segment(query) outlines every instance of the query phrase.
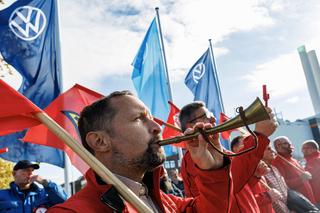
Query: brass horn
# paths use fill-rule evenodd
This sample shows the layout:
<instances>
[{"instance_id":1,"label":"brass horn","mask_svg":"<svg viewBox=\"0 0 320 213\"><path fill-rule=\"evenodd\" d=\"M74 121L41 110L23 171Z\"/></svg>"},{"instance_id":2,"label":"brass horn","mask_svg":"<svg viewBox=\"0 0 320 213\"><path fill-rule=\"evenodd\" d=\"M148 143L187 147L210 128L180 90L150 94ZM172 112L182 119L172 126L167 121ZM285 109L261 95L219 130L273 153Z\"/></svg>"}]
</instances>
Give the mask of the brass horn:
<instances>
[{"instance_id":1,"label":"brass horn","mask_svg":"<svg viewBox=\"0 0 320 213\"><path fill-rule=\"evenodd\" d=\"M204 132L207 134L214 134L222 132L233 129L265 120L270 119L269 115L262 103L260 99L257 97L255 101L248 107L243 111L243 115L238 115L222 124L206 130ZM176 143L179 143L183 141L190 140L194 138L197 138L200 133L199 132L195 132L195 133L188 135L180 136L163 140L158 142L160 146L168 145ZM245 121L242 121L244 117Z\"/></svg>"}]
</instances>

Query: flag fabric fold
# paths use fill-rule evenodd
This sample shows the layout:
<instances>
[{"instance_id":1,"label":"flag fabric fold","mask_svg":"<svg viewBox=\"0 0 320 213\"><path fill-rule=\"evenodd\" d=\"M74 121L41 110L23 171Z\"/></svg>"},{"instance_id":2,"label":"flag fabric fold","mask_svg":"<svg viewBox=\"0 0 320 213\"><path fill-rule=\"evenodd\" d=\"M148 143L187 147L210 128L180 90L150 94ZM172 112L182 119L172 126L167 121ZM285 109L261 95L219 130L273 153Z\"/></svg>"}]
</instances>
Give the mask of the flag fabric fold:
<instances>
[{"instance_id":1,"label":"flag fabric fold","mask_svg":"<svg viewBox=\"0 0 320 213\"><path fill-rule=\"evenodd\" d=\"M168 102L170 106L170 112L166 123L170 124L180 129L179 117L180 109L170 101L168 101ZM183 135L182 134L182 132L170 127L166 126L165 125L162 135L164 139L170 138ZM176 144L171 144L174 146L182 148L186 148L185 144L183 142Z\"/></svg>"},{"instance_id":2,"label":"flag fabric fold","mask_svg":"<svg viewBox=\"0 0 320 213\"><path fill-rule=\"evenodd\" d=\"M232 132L235 131L236 131L236 129L232 129L232 130L225 131L221 133L221 137L226 140L228 140L229 139ZM221 124L229 120L230 118L224 114L225 113L220 112L220 124Z\"/></svg>"},{"instance_id":3,"label":"flag fabric fold","mask_svg":"<svg viewBox=\"0 0 320 213\"><path fill-rule=\"evenodd\" d=\"M169 107L167 103L170 99L170 93L168 85L168 78L166 75L166 73L159 35L156 18L154 18L148 30L138 51L132 64L134 68L132 74L131 78L139 98L146 104L150 110L152 115L162 120L166 120L169 112Z\"/></svg>"},{"instance_id":4,"label":"flag fabric fold","mask_svg":"<svg viewBox=\"0 0 320 213\"><path fill-rule=\"evenodd\" d=\"M210 47L205 52L190 69L185 79L186 86L190 89L194 96L194 101L203 101L208 109L213 113L216 119L218 124L220 123L220 112L223 112L222 101L219 84L215 67L214 66L214 62L210 52ZM229 146L228 141L221 140L222 145L226 148L230 147Z\"/></svg>"},{"instance_id":5,"label":"flag fabric fold","mask_svg":"<svg viewBox=\"0 0 320 213\"><path fill-rule=\"evenodd\" d=\"M167 121L167 123L172 125L180 129L179 117L180 109L170 101L168 101L170 108L170 112ZM163 131L163 138L167 138L171 137L180 136L182 135L181 131L179 131L175 129L171 128L167 126L166 125Z\"/></svg>"},{"instance_id":6,"label":"flag fabric fold","mask_svg":"<svg viewBox=\"0 0 320 213\"><path fill-rule=\"evenodd\" d=\"M57 8L57 4L56 0L21 0L15 2L5 9L1 10L0 15L0 52L4 60L18 71L22 77L22 84L18 91L42 109L46 107L53 100L61 93L61 74L60 55L59 32ZM27 143L23 143L18 140L24 136L25 132L20 132L0 137L0 147L9 147L9 152L2 155L4 159L12 161L26 160L50 163L64 168L64 162L63 153L59 150Z\"/></svg>"},{"instance_id":7,"label":"flag fabric fold","mask_svg":"<svg viewBox=\"0 0 320 213\"><path fill-rule=\"evenodd\" d=\"M84 107L103 97L103 95L77 84L56 98L44 111L54 120L70 134L74 139L81 143L80 135L79 135L77 123L79 118L80 113ZM72 163L80 172L84 174L88 168L88 165L77 155L62 141L58 137L51 133L45 125L42 124L37 126L30 128L26 134L23 140L31 143L43 145L57 148L66 152L68 155Z\"/></svg>"},{"instance_id":8,"label":"flag fabric fold","mask_svg":"<svg viewBox=\"0 0 320 213\"><path fill-rule=\"evenodd\" d=\"M1 100L0 109L0 135L4 135L16 132L40 124L40 123L33 115L34 113L41 112L41 110L26 98L2 80L0 78L0 96Z\"/></svg>"}]
</instances>

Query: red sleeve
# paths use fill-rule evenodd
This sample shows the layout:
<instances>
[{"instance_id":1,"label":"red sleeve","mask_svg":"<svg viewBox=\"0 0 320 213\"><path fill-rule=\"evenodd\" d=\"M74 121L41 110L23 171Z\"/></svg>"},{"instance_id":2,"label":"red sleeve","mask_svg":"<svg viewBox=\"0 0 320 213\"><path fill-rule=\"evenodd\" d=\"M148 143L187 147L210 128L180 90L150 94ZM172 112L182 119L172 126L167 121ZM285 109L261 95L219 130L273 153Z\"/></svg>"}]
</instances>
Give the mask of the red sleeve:
<instances>
[{"instance_id":1,"label":"red sleeve","mask_svg":"<svg viewBox=\"0 0 320 213\"><path fill-rule=\"evenodd\" d=\"M262 193L254 194L254 196L256 200L258 205L261 206L262 206L272 203L271 199L267 192L260 192Z\"/></svg>"},{"instance_id":2,"label":"red sleeve","mask_svg":"<svg viewBox=\"0 0 320 213\"><path fill-rule=\"evenodd\" d=\"M253 177L252 175L248 182L248 185L252 188L253 187L259 182L260 178L257 177L253 175Z\"/></svg>"},{"instance_id":3,"label":"red sleeve","mask_svg":"<svg viewBox=\"0 0 320 213\"><path fill-rule=\"evenodd\" d=\"M311 162L306 164L306 166L305 170L311 173L312 175L312 179L318 179L320 176L320 159L314 159L316 160L312 161Z\"/></svg>"},{"instance_id":4,"label":"red sleeve","mask_svg":"<svg viewBox=\"0 0 320 213\"><path fill-rule=\"evenodd\" d=\"M266 191L266 190L258 181L256 184L252 185L250 185L251 190L253 193L258 205L261 206L262 206L273 203L270 197Z\"/></svg>"},{"instance_id":5,"label":"red sleeve","mask_svg":"<svg viewBox=\"0 0 320 213\"><path fill-rule=\"evenodd\" d=\"M257 148L249 152L239 156L233 158L232 161L231 168L231 172L233 179L234 193L237 193L241 191L241 190L253 175L257 166L259 162L262 158L266 147L267 147L269 143L269 139L265 136L261 134L256 133L258 138L258 143ZM244 146L243 150L247 149L253 146L254 145L254 141L253 136L249 136L244 139L243 144L244 142Z\"/></svg>"},{"instance_id":6,"label":"red sleeve","mask_svg":"<svg viewBox=\"0 0 320 213\"><path fill-rule=\"evenodd\" d=\"M232 188L229 165L228 165L218 170L202 170L196 167L196 172L197 174L195 180L196 185L199 191L199 195L192 200L192 202L186 202L182 199L171 195L171 198L176 204L180 212L221 212L221 210L225 210L226 213L229 208Z\"/></svg>"},{"instance_id":7,"label":"red sleeve","mask_svg":"<svg viewBox=\"0 0 320 213\"><path fill-rule=\"evenodd\" d=\"M195 183L196 172L196 168L192 159L189 152L187 151L184 156L182 160L181 167L181 175L183 180L184 186L184 190L186 198L187 197L196 197L199 193L197 187Z\"/></svg>"},{"instance_id":8,"label":"red sleeve","mask_svg":"<svg viewBox=\"0 0 320 213\"><path fill-rule=\"evenodd\" d=\"M297 188L303 184L301 177L300 178L301 174L297 174L299 173L295 171L294 172L295 168L293 168L289 165L286 165L286 163L282 161L278 156L273 162L273 165L277 168L280 173L284 178L287 185L291 188Z\"/></svg>"}]
</instances>

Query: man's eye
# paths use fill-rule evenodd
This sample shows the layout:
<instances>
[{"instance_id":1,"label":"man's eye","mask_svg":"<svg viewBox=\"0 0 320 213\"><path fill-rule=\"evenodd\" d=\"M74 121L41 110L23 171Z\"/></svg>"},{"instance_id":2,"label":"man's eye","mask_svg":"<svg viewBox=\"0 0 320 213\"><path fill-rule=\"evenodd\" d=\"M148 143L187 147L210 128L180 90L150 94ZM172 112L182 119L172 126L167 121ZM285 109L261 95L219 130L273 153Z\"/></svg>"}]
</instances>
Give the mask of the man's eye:
<instances>
[{"instance_id":1,"label":"man's eye","mask_svg":"<svg viewBox=\"0 0 320 213\"><path fill-rule=\"evenodd\" d=\"M133 120L136 121L141 120L141 116L137 117Z\"/></svg>"}]
</instances>

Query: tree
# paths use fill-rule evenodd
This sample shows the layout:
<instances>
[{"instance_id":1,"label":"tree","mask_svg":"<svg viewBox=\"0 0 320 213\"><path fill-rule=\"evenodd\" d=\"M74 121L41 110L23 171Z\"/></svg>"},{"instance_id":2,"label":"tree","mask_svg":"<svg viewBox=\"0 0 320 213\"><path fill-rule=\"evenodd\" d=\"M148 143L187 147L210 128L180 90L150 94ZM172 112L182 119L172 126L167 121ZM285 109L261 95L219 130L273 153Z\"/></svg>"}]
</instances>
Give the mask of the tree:
<instances>
[{"instance_id":1,"label":"tree","mask_svg":"<svg viewBox=\"0 0 320 213\"><path fill-rule=\"evenodd\" d=\"M0 158L0 189L10 188L9 187L9 183L13 181L12 173L13 169L13 163L6 161Z\"/></svg>"}]
</instances>

